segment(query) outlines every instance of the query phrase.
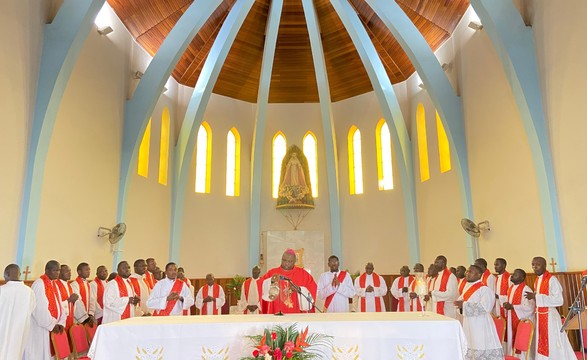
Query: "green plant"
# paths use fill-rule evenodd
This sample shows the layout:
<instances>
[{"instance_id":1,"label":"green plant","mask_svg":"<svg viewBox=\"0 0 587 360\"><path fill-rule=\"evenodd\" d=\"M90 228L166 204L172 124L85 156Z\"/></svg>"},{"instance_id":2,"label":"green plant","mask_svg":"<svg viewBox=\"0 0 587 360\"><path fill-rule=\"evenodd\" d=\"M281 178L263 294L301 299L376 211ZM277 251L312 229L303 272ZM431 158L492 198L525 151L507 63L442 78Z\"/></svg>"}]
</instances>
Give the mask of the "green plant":
<instances>
[{"instance_id":1,"label":"green plant","mask_svg":"<svg viewBox=\"0 0 587 360\"><path fill-rule=\"evenodd\" d=\"M240 300L242 286L246 279L246 278L238 274L237 273L234 277L227 282L227 286L229 290L230 291L234 294L238 301L239 298Z\"/></svg>"}]
</instances>

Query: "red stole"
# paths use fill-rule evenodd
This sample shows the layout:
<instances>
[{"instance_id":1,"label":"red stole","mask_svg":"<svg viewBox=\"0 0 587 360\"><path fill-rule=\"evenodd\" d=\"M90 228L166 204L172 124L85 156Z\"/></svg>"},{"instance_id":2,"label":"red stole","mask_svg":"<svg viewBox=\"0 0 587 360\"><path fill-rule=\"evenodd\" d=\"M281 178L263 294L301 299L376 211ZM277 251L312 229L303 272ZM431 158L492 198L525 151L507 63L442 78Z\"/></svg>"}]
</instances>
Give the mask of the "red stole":
<instances>
[{"instance_id":1,"label":"red stole","mask_svg":"<svg viewBox=\"0 0 587 360\"><path fill-rule=\"evenodd\" d=\"M511 305L520 305L522 301L523 291L525 287L525 283L521 283L517 285L511 285L508 289L507 293L508 301ZM512 339L515 339L517 328L520 321L514 309L510 310L511 318ZM515 286L517 286L516 291L512 291Z\"/></svg>"},{"instance_id":2,"label":"red stole","mask_svg":"<svg viewBox=\"0 0 587 360\"><path fill-rule=\"evenodd\" d=\"M126 297L130 297L129 293L128 292L125 279L119 276L116 276L114 280L116 281L119 289L119 296L122 298ZM121 320L124 319L130 318L130 308L131 304L129 302L121 315Z\"/></svg>"},{"instance_id":3,"label":"red stole","mask_svg":"<svg viewBox=\"0 0 587 360\"><path fill-rule=\"evenodd\" d=\"M414 278L411 274L408 278L407 283L407 285L404 277L400 277L399 281L398 282L398 289L403 289L404 287L408 287L408 286L413 280ZM398 302L398 310L399 312L403 312L408 311L405 309L405 305L402 297Z\"/></svg>"},{"instance_id":4,"label":"red stole","mask_svg":"<svg viewBox=\"0 0 587 360\"><path fill-rule=\"evenodd\" d=\"M411 300L411 311L414 311L414 309L412 301L416 301L416 309L417 311L421 311L422 309L422 305L418 296L416 299ZM411 292L415 292L416 282L414 279L410 284Z\"/></svg>"},{"instance_id":5,"label":"red stole","mask_svg":"<svg viewBox=\"0 0 587 360\"><path fill-rule=\"evenodd\" d=\"M330 295L325 299L324 306L325 312L329 311L328 310L328 308L332 301L334 297L335 293L334 293ZM345 278L347 273L344 271L340 271L337 277L338 281L341 283L343 282Z\"/></svg>"},{"instance_id":6,"label":"red stole","mask_svg":"<svg viewBox=\"0 0 587 360\"><path fill-rule=\"evenodd\" d=\"M184 311L183 309L182 315L186 316L190 315L190 311L189 309L185 309ZM189 290L191 284L188 278L184 278L183 280L187 285Z\"/></svg>"},{"instance_id":7,"label":"red stole","mask_svg":"<svg viewBox=\"0 0 587 360\"><path fill-rule=\"evenodd\" d=\"M501 296L506 295L508 294L509 286L510 274L506 271L503 272L500 277L499 274L497 278L501 280L501 283L497 284L496 285L496 294ZM505 318L506 316L505 310L503 306L499 305L500 309L500 315Z\"/></svg>"},{"instance_id":8,"label":"red stole","mask_svg":"<svg viewBox=\"0 0 587 360\"><path fill-rule=\"evenodd\" d=\"M77 282L79 288L80 294L81 299L84 305L86 312L89 310L89 285L87 281L78 276L75 281Z\"/></svg>"},{"instance_id":9,"label":"red stole","mask_svg":"<svg viewBox=\"0 0 587 360\"><path fill-rule=\"evenodd\" d=\"M147 271L145 273L145 281L150 290L152 290L153 289L156 282L155 278L154 280L154 276L151 272Z\"/></svg>"},{"instance_id":10,"label":"red stole","mask_svg":"<svg viewBox=\"0 0 587 360\"><path fill-rule=\"evenodd\" d=\"M467 284L467 282L466 278L463 278L458 280L459 281L458 290L459 295L462 295L466 284Z\"/></svg>"},{"instance_id":11,"label":"red stole","mask_svg":"<svg viewBox=\"0 0 587 360\"><path fill-rule=\"evenodd\" d=\"M59 321L61 311L61 307L58 301L58 290L55 286L55 281L50 280L47 275L43 274L40 278L43 282L46 296L48 301L48 310L52 317Z\"/></svg>"},{"instance_id":12,"label":"red stole","mask_svg":"<svg viewBox=\"0 0 587 360\"><path fill-rule=\"evenodd\" d=\"M468 288L467 290L463 295L463 299L464 301L468 301L471 296L480 288L483 286L487 286L480 282L478 282Z\"/></svg>"},{"instance_id":13,"label":"red stole","mask_svg":"<svg viewBox=\"0 0 587 360\"><path fill-rule=\"evenodd\" d=\"M138 278L133 277L129 277L130 282L132 286L134 292L136 296L140 297L141 295L140 282L139 284Z\"/></svg>"},{"instance_id":14,"label":"red stole","mask_svg":"<svg viewBox=\"0 0 587 360\"><path fill-rule=\"evenodd\" d=\"M67 301L69 297L73 292L70 284L66 282L67 286L66 290L65 285L59 279L55 281L59 290L60 296L60 301L66 301L68 305L69 313L66 319L65 327L67 330L73 325L74 319L74 304Z\"/></svg>"},{"instance_id":15,"label":"red stole","mask_svg":"<svg viewBox=\"0 0 587 360\"><path fill-rule=\"evenodd\" d=\"M448 280L449 278L452 273L445 267L441 280L439 290L441 292L445 292L447 289ZM436 311L439 315L440 314L444 315L444 311L445 303L444 301L440 301L436 303ZM436 279L437 281L438 277L437 275L434 279L434 284L432 288L434 289L435 287Z\"/></svg>"},{"instance_id":16,"label":"red stole","mask_svg":"<svg viewBox=\"0 0 587 360\"><path fill-rule=\"evenodd\" d=\"M261 301L262 297L262 283L260 283L259 279L248 278L244 283L244 292L245 298L248 304L248 298L250 289L250 285L253 280L256 281L259 302ZM248 314L248 309L245 308L244 312L242 313L247 314ZM258 308L258 309L261 314L261 308Z\"/></svg>"},{"instance_id":17,"label":"red stole","mask_svg":"<svg viewBox=\"0 0 587 360\"><path fill-rule=\"evenodd\" d=\"M548 323L548 319L549 307L537 307L538 333L538 339L537 352L540 354L549 357L549 342ZM537 277L535 281L534 286L535 291L539 294L545 295L549 295L549 282L552 276L546 269L542 276L541 284L539 290L537 287L538 281L540 277Z\"/></svg>"},{"instance_id":18,"label":"red stole","mask_svg":"<svg viewBox=\"0 0 587 360\"><path fill-rule=\"evenodd\" d=\"M487 286L487 279L492 275L490 271L487 268L484 273L482 275L481 282L485 285Z\"/></svg>"},{"instance_id":19,"label":"red stole","mask_svg":"<svg viewBox=\"0 0 587 360\"><path fill-rule=\"evenodd\" d=\"M373 283L373 287L377 288L378 287L380 286L380 277L374 271L372 274ZM381 297L375 295L374 299L376 312L381 312ZM367 273L363 273L359 278L359 283L361 288L365 288L366 277ZM361 312L365 312L366 310L366 297L361 297Z\"/></svg>"},{"instance_id":20,"label":"red stole","mask_svg":"<svg viewBox=\"0 0 587 360\"><path fill-rule=\"evenodd\" d=\"M161 310L155 310L153 314L153 316L168 316L170 315L178 300L177 298L176 300L168 301L166 306L165 309ZM174 292L180 294L182 289L184 285L184 282L180 280L176 279L170 291L170 294Z\"/></svg>"},{"instance_id":21,"label":"red stole","mask_svg":"<svg viewBox=\"0 0 587 360\"><path fill-rule=\"evenodd\" d=\"M101 306L99 307L103 309L103 300L104 290L104 286L101 280L97 277L93 280L96 282L97 294L97 303Z\"/></svg>"},{"instance_id":22,"label":"red stole","mask_svg":"<svg viewBox=\"0 0 587 360\"><path fill-rule=\"evenodd\" d=\"M216 306L216 299L219 297L220 287L216 282L213 286L213 293L212 297L214 298L213 303L213 315L218 315L218 310ZM209 286L208 285L204 285L202 289L202 294L203 298L205 298L210 295L208 295L208 290ZM201 310L201 315L207 315L208 313L207 311L208 303L204 303Z\"/></svg>"}]
</instances>

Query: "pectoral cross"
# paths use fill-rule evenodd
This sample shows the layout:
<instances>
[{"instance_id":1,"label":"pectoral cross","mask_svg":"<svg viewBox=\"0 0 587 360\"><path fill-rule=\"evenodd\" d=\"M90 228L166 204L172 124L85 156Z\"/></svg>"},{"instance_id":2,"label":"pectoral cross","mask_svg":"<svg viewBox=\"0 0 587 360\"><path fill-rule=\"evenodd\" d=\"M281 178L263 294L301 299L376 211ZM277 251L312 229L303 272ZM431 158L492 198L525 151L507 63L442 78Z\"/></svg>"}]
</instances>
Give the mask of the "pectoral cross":
<instances>
[{"instance_id":1,"label":"pectoral cross","mask_svg":"<svg viewBox=\"0 0 587 360\"><path fill-rule=\"evenodd\" d=\"M551 263L549 263L552 267L552 271L554 274L555 270L555 265L559 265L553 260L555 259L551 257Z\"/></svg>"},{"instance_id":2,"label":"pectoral cross","mask_svg":"<svg viewBox=\"0 0 587 360\"><path fill-rule=\"evenodd\" d=\"M24 281L27 281L28 279L28 274L32 273L31 272L29 269L29 266L26 266L26 268L24 272L23 272L25 276Z\"/></svg>"}]
</instances>

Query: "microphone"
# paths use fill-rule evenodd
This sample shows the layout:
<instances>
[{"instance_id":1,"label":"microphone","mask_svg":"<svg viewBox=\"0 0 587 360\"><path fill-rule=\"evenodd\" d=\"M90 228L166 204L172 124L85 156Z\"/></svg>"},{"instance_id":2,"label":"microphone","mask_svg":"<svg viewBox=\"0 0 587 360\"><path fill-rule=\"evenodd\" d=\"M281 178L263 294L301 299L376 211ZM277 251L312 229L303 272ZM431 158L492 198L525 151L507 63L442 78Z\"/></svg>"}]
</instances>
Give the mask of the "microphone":
<instances>
[{"instance_id":1,"label":"microphone","mask_svg":"<svg viewBox=\"0 0 587 360\"><path fill-rule=\"evenodd\" d=\"M293 281L289 278L283 275L279 275L279 279L281 280L285 280L291 282Z\"/></svg>"}]
</instances>

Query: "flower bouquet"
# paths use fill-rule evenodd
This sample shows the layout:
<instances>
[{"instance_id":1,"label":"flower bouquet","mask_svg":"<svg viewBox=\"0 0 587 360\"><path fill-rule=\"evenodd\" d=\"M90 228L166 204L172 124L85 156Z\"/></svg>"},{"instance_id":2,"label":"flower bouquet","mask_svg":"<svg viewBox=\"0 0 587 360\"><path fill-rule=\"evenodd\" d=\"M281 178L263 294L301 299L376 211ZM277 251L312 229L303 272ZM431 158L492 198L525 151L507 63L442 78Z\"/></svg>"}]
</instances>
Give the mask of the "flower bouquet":
<instances>
[{"instance_id":1,"label":"flower bouquet","mask_svg":"<svg viewBox=\"0 0 587 360\"><path fill-rule=\"evenodd\" d=\"M270 329L265 329L262 335L247 336L253 343L254 348L252 352L251 356L241 358L241 360L274 360L291 359L295 360L312 359L324 359L325 355L320 348L326 349L330 348L332 337L324 334L314 333L310 335L308 326L301 332L297 330L296 323L286 327L276 325Z\"/></svg>"}]
</instances>

